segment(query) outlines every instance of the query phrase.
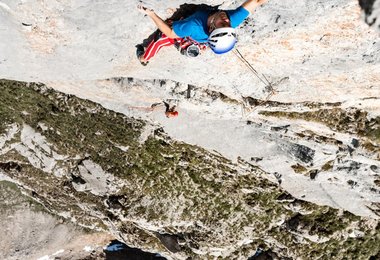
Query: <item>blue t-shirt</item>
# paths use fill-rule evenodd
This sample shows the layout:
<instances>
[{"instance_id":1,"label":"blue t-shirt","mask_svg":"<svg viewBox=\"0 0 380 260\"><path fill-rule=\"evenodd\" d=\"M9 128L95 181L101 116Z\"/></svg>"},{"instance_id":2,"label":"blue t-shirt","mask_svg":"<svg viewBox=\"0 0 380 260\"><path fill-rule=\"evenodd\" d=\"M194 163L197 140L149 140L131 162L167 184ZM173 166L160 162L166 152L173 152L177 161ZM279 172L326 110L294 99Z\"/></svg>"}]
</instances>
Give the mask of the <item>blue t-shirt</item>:
<instances>
[{"instance_id":1,"label":"blue t-shirt","mask_svg":"<svg viewBox=\"0 0 380 260\"><path fill-rule=\"evenodd\" d=\"M202 43L207 41L209 36L207 24L207 21L211 11L199 11L185 19L177 21L174 21L172 26L173 30L179 38L189 37L198 42ZM226 10L225 12L228 14L232 28L236 28L249 16L250 12L241 6L234 10Z\"/></svg>"}]
</instances>

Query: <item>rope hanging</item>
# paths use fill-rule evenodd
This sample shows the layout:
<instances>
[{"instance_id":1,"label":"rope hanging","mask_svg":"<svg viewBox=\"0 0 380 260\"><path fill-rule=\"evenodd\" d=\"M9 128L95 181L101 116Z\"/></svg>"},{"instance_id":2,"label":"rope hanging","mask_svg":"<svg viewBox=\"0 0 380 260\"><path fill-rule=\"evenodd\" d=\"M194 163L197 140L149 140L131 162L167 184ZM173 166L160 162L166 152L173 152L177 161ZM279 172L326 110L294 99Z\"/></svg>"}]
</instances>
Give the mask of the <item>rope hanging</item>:
<instances>
[{"instance_id":1,"label":"rope hanging","mask_svg":"<svg viewBox=\"0 0 380 260\"><path fill-rule=\"evenodd\" d=\"M272 84L263 73L260 77L260 75L254 67L248 62L237 48L234 51L233 49L234 54L238 57L240 61L248 67L251 71L265 86L270 92L264 100L255 106L255 108L250 110L248 114L244 115L247 116L258 106L260 106L269 101L270 97L275 94L275 91Z\"/></svg>"},{"instance_id":2,"label":"rope hanging","mask_svg":"<svg viewBox=\"0 0 380 260\"><path fill-rule=\"evenodd\" d=\"M235 55L248 67L251 71L264 85L269 87L271 91L272 89L273 91L272 83L270 82L269 81L263 73L262 76L264 78L261 78L259 74L253 67L244 57L238 49L236 48L234 51Z\"/></svg>"}]
</instances>

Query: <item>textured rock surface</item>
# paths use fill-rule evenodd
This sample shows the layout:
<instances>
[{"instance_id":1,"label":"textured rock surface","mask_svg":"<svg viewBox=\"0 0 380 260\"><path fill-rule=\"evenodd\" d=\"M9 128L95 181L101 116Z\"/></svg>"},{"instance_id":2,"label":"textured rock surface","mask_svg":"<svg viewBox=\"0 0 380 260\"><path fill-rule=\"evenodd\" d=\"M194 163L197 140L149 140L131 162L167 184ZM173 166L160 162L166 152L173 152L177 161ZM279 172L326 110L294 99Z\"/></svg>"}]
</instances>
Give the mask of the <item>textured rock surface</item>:
<instances>
[{"instance_id":1,"label":"textured rock surface","mask_svg":"<svg viewBox=\"0 0 380 260\"><path fill-rule=\"evenodd\" d=\"M105 233L95 232L78 227L61 217L55 216L45 209L43 205L37 202L31 197L21 192L26 191L31 192L31 190L21 185L21 189L14 183L4 180L5 175L0 174L0 230L1 234L0 255L1 259L37 259L45 256L55 257L53 256L62 257L59 259L83 259L91 255L91 252L86 252L85 247L92 244L93 254L101 255L103 251L103 246L113 237ZM22 170L16 167L14 170ZM1 167L4 169L3 162ZM75 252L73 255L69 252Z\"/></svg>"},{"instance_id":2,"label":"textured rock surface","mask_svg":"<svg viewBox=\"0 0 380 260\"><path fill-rule=\"evenodd\" d=\"M380 195L380 126L380 44L377 29L379 25L379 1L334 0L318 1L270 1L251 16L239 29L238 50L255 69L273 83L274 93L258 79L238 56L237 52L217 57L208 51L195 60L180 56L174 48L166 48L144 68L136 60L134 47L154 30L153 23L135 10L138 1L80 1L0 0L0 77L31 82L42 82L60 93L33 83L26 89L24 83L2 81L0 139L1 173L20 185L22 190L41 203L54 215L92 229L107 230L130 245L176 258L222 256L230 258L244 258L253 254L260 245L268 254L292 257L314 258L323 253L332 258L378 257L378 226ZM160 110L149 112L150 104L171 98L179 107L180 117L168 120ZM148 4L166 19L183 1L149 1ZM239 1L190 1L194 4L220 5L225 9L239 6ZM73 95L99 104L77 99ZM55 253L53 245L48 255ZM360 248L355 238L363 244Z\"/></svg>"},{"instance_id":3,"label":"textured rock surface","mask_svg":"<svg viewBox=\"0 0 380 260\"><path fill-rule=\"evenodd\" d=\"M274 182L281 181L281 186L296 197L321 204L348 210L358 215L376 217L376 213L369 209L370 204L379 202L378 188L375 183L379 173L373 170L379 166L379 118L371 116L367 110L351 106L349 102L324 103L314 102L287 102L265 101L249 97L236 98L232 95L227 95L220 86L196 86L168 80L138 80L131 78L117 78L104 81L75 84L54 84L55 88L84 98L90 95L92 100L102 104L108 108L132 116L139 116L163 125L166 132L176 139L217 151L233 161L241 158L262 168ZM159 101L166 97L176 98L180 105L180 117L174 120L168 120L161 111L145 112L152 103ZM301 172L293 170L299 165L305 169ZM377 97L368 99L376 105ZM309 172L319 172L312 179ZM352 171L350 165L356 165ZM348 195L351 199L347 200Z\"/></svg>"},{"instance_id":4,"label":"textured rock surface","mask_svg":"<svg viewBox=\"0 0 380 260\"><path fill-rule=\"evenodd\" d=\"M359 258L378 257L380 237L378 220L358 217L348 212L324 206L319 206L297 199L267 179L267 173L242 159L235 163L201 148L172 140L157 126L107 110L94 103L58 93L39 84L26 84L2 80L0 84L0 113L5 122L2 126L0 158L1 172L13 181L22 184L23 191L42 205L51 213L93 230L108 231L129 245L151 251L159 252L168 257L179 259L190 257L209 258L215 256L231 259L246 258L254 254L259 247L279 257L327 258ZM300 148L295 153L307 161L312 154L307 148ZM89 172L100 179L107 177L103 187L99 189L99 183L88 177ZM146 129L151 129L150 134L146 135ZM55 237L53 229L50 234Z\"/></svg>"}]
</instances>

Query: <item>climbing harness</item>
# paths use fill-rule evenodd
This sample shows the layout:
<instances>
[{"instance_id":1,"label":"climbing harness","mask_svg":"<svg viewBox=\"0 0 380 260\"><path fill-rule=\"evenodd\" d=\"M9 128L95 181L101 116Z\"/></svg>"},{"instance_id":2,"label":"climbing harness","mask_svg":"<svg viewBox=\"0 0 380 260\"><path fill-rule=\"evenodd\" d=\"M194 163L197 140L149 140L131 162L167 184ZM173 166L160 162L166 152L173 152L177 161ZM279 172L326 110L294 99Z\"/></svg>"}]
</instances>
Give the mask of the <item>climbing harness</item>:
<instances>
[{"instance_id":1,"label":"climbing harness","mask_svg":"<svg viewBox=\"0 0 380 260\"><path fill-rule=\"evenodd\" d=\"M196 57L200 54L201 50L205 50L208 46L206 44L200 43L194 40L190 37L186 37L182 38L178 38L174 39L174 45L181 54L186 56L189 57ZM169 19L165 21L171 28L174 21L175 20ZM181 18L177 20L181 20L185 17L181 17Z\"/></svg>"},{"instance_id":2,"label":"climbing harness","mask_svg":"<svg viewBox=\"0 0 380 260\"><path fill-rule=\"evenodd\" d=\"M236 47L233 51L235 55L239 58L240 61L248 67L251 71L265 86L266 90L269 90L270 92L264 100L263 100L253 108L248 111L248 114L245 114L245 110L249 110L244 105L243 106L243 115L247 116L254 111L257 107L262 105L269 101L269 100L276 92L273 87L273 85L267 78L264 74L261 74L261 77L260 75L254 67L248 62L237 48Z\"/></svg>"},{"instance_id":3,"label":"climbing harness","mask_svg":"<svg viewBox=\"0 0 380 260\"><path fill-rule=\"evenodd\" d=\"M192 37L186 37L184 38L176 39L176 41L174 44L177 49L178 50L179 50L181 54L186 56L189 57L197 57L200 53L201 50L205 50L207 47L205 44L201 43L199 43L191 38Z\"/></svg>"}]
</instances>

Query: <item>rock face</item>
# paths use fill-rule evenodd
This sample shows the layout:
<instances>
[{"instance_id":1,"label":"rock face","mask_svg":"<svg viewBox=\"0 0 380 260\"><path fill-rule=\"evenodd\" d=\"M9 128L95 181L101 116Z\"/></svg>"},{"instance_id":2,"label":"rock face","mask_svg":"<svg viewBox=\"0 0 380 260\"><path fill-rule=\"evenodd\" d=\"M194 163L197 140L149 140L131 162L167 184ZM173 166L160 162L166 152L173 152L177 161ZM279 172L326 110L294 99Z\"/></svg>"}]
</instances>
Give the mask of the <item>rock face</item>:
<instances>
[{"instance_id":1,"label":"rock face","mask_svg":"<svg viewBox=\"0 0 380 260\"><path fill-rule=\"evenodd\" d=\"M91 255L102 255L104 245L113 237L105 232L95 232L92 230L86 230L68 221L61 217L51 214L44 206L28 195L23 193L25 191L30 194L31 190L21 184L17 185L4 179L4 175L0 173L0 228L1 236L0 255L1 259L36 259L49 256L52 258L56 256L62 259L83 259ZM91 252L82 249L89 245L92 245ZM21 167L17 170L21 171Z\"/></svg>"},{"instance_id":2,"label":"rock face","mask_svg":"<svg viewBox=\"0 0 380 260\"><path fill-rule=\"evenodd\" d=\"M380 1L378 0L359 0L359 3L365 14L365 22L369 25L375 28L379 31L380 31Z\"/></svg>"},{"instance_id":3,"label":"rock face","mask_svg":"<svg viewBox=\"0 0 380 260\"><path fill-rule=\"evenodd\" d=\"M268 179L268 173L242 159L235 163L201 148L172 140L158 126L111 111L91 102L53 91L40 84L31 84L2 80L0 84L0 113L5 122L1 125L0 160L1 172L9 179L19 184L25 194L36 200L51 213L90 229L109 232L132 247L160 253L164 256L176 259L220 257L231 259L247 258L254 255L257 249L268 250L276 257L304 258L335 257L361 258L378 257L380 240L378 220L358 217L346 211L315 205L295 198ZM312 151L300 146L292 150L295 155L308 162L314 155Z\"/></svg>"},{"instance_id":4,"label":"rock face","mask_svg":"<svg viewBox=\"0 0 380 260\"><path fill-rule=\"evenodd\" d=\"M236 51L218 57L207 50L195 59L180 55L175 48L165 48L144 68L136 59L135 46L155 30L154 24L136 10L137 1L80 1L0 0L0 77L7 79L0 82L0 175L14 184L32 201L37 201L45 210L4 211L5 221L5 227L20 226L23 231L29 220L37 216L42 220L17 253L7 246L5 259L35 253L41 246L33 241L55 236L56 226L64 229L65 237L82 236L82 228L107 232L127 245L176 259L217 257L242 259L259 254L281 258L379 258L380 172L380 49L379 34L372 29L379 26L379 1L334 0L318 1L271 1L255 11L238 29L239 39ZM150 5L164 18L169 18L177 7L182 11L190 6L176 0L151 1ZM151 105L164 100L177 104L180 117L167 119L161 109L151 111ZM197 6L218 6L222 9L233 9L241 2L207 0L191 2ZM48 256L60 250L55 245L72 243L50 239ZM22 236L6 237L6 245L22 240ZM44 223L50 223L50 234L40 230ZM361 7L364 18L371 28L360 19ZM4 208L14 208L16 204L4 204ZM19 215L29 216L23 223Z\"/></svg>"}]
</instances>

